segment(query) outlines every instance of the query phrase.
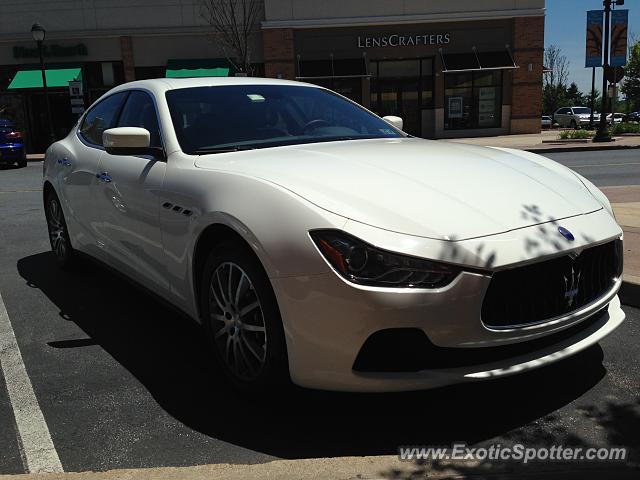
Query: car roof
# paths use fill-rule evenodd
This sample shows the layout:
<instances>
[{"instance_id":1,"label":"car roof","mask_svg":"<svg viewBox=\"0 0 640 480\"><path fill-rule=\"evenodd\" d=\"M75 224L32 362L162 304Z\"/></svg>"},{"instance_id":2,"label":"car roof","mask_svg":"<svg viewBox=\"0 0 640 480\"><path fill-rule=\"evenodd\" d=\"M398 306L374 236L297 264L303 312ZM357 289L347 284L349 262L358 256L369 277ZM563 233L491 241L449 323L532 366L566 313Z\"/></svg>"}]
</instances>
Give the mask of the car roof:
<instances>
[{"instance_id":1,"label":"car roof","mask_svg":"<svg viewBox=\"0 0 640 480\"><path fill-rule=\"evenodd\" d=\"M109 93L114 93L121 90L135 89L137 88L150 90L159 93L170 90L186 88L218 86L243 85L272 85L295 86L305 86L309 87L322 88L316 85L295 81L269 78L251 77L196 77L192 78L164 78L150 79L131 82L120 85L111 90Z\"/></svg>"},{"instance_id":2,"label":"car roof","mask_svg":"<svg viewBox=\"0 0 640 480\"><path fill-rule=\"evenodd\" d=\"M5 126L13 126L14 124L14 122L8 119L6 119L0 118L0 125Z\"/></svg>"}]
</instances>

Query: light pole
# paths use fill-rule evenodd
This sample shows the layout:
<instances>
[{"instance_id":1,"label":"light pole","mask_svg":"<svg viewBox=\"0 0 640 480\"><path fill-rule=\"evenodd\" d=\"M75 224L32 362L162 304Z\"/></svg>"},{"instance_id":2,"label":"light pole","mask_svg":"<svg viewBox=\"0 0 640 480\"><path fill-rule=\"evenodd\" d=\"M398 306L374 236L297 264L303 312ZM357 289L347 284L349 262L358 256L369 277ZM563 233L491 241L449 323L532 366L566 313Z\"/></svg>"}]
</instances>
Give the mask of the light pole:
<instances>
[{"instance_id":1,"label":"light pole","mask_svg":"<svg viewBox=\"0 0 640 480\"><path fill-rule=\"evenodd\" d=\"M39 54L41 72L46 105L48 128L49 139L52 144L55 140L55 136L53 128L52 116L48 93L43 52L43 44L46 34L45 28L40 23L34 23L32 26L31 31L33 38L37 43Z\"/></svg>"}]
</instances>

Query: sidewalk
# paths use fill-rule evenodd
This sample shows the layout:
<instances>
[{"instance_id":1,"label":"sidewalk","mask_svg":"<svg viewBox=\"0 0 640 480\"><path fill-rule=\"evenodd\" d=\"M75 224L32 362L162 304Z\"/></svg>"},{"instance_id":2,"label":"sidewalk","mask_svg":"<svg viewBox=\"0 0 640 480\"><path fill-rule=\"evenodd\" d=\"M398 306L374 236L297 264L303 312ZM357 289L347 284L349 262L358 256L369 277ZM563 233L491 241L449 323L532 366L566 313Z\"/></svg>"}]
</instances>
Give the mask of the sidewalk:
<instances>
[{"instance_id":1,"label":"sidewalk","mask_svg":"<svg viewBox=\"0 0 640 480\"><path fill-rule=\"evenodd\" d=\"M619 187L605 187L601 189L607 196L611 202L618 222L624 230L624 264L623 285L620 295L622 302L629 305L640 307L640 186L623 186Z\"/></svg>"},{"instance_id":2,"label":"sidewalk","mask_svg":"<svg viewBox=\"0 0 640 480\"><path fill-rule=\"evenodd\" d=\"M578 480L612 478L623 480L637 478L637 471L628 465L587 463L580 465L569 463L559 465L542 463L521 464L505 462L494 465L477 461L446 462L442 461L401 462L396 454L382 456L344 457L290 460L280 460L259 464L217 464L186 467L169 467L115 470L99 472L61 473L14 475L0 475L0 480L407 480L432 479L449 480L453 479L498 480L542 480L549 479Z\"/></svg>"},{"instance_id":3,"label":"sidewalk","mask_svg":"<svg viewBox=\"0 0 640 480\"><path fill-rule=\"evenodd\" d=\"M527 150L538 153L559 151L600 150L640 148L640 135L627 135L614 137L615 141L604 143L594 143L591 141L562 141L558 139L560 130L545 130L538 134L507 135L490 137L458 138L454 139L442 139L439 141L448 141L450 142L484 146L492 146Z\"/></svg>"}]
</instances>

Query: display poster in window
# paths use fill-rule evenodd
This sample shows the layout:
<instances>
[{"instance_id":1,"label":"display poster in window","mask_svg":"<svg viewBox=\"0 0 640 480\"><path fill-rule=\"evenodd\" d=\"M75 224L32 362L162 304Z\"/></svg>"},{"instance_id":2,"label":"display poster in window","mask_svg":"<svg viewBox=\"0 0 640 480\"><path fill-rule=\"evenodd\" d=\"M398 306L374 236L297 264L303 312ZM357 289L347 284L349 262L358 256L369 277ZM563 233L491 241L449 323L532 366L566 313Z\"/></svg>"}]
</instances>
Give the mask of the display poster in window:
<instances>
[{"instance_id":1,"label":"display poster in window","mask_svg":"<svg viewBox=\"0 0 640 480\"><path fill-rule=\"evenodd\" d=\"M463 97L448 97L448 118L463 118Z\"/></svg>"},{"instance_id":2,"label":"display poster in window","mask_svg":"<svg viewBox=\"0 0 640 480\"><path fill-rule=\"evenodd\" d=\"M483 127L492 126L496 124L497 113L496 91L496 87L483 87L479 88L478 97L479 104L478 105L478 126Z\"/></svg>"}]
</instances>

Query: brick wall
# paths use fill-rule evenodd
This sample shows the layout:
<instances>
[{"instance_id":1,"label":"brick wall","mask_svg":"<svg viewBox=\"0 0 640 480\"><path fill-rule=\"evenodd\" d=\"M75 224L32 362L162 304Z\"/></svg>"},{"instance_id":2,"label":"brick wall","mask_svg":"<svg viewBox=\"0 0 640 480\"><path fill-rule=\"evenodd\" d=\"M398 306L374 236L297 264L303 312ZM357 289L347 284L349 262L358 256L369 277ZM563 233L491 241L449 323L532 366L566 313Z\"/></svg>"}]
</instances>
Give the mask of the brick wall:
<instances>
[{"instance_id":1,"label":"brick wall","mask_svg":"<svg viewBox=\"0 0 640 480\"><path fill-rule=\"evenodd\" d=\"M124 70L124 74L125 82L135 81L135 64L134 60L132 40L130 36L120 36L120 42L121 52Z\"/></svg>"},{"instance_id":2,"label":"brick wall","mask_svg":"<svg viewBox=\"0 0 640 480\"><path fill-rule=\"evenodd\" d=\"M544 47L544 17L514 18L514 36L512 49L516 63L520 68L513 71L511 121L510 130L512 134L523 133L537 133L541 130L540 119L542 111L542 86Z\"/></svg>"},{"instance_id":3,"label":"brick wall","mask_svg":"<svg viewBox=\"0 0 640 480\"><path fill-rule=\"evenodd\" d=\"M263 44L264 56L265 76L274 78L295 79L295 65L293 35L293 30L284 28L282 29L267 29L263 30Z\"/></svg>"}]
</instances>

